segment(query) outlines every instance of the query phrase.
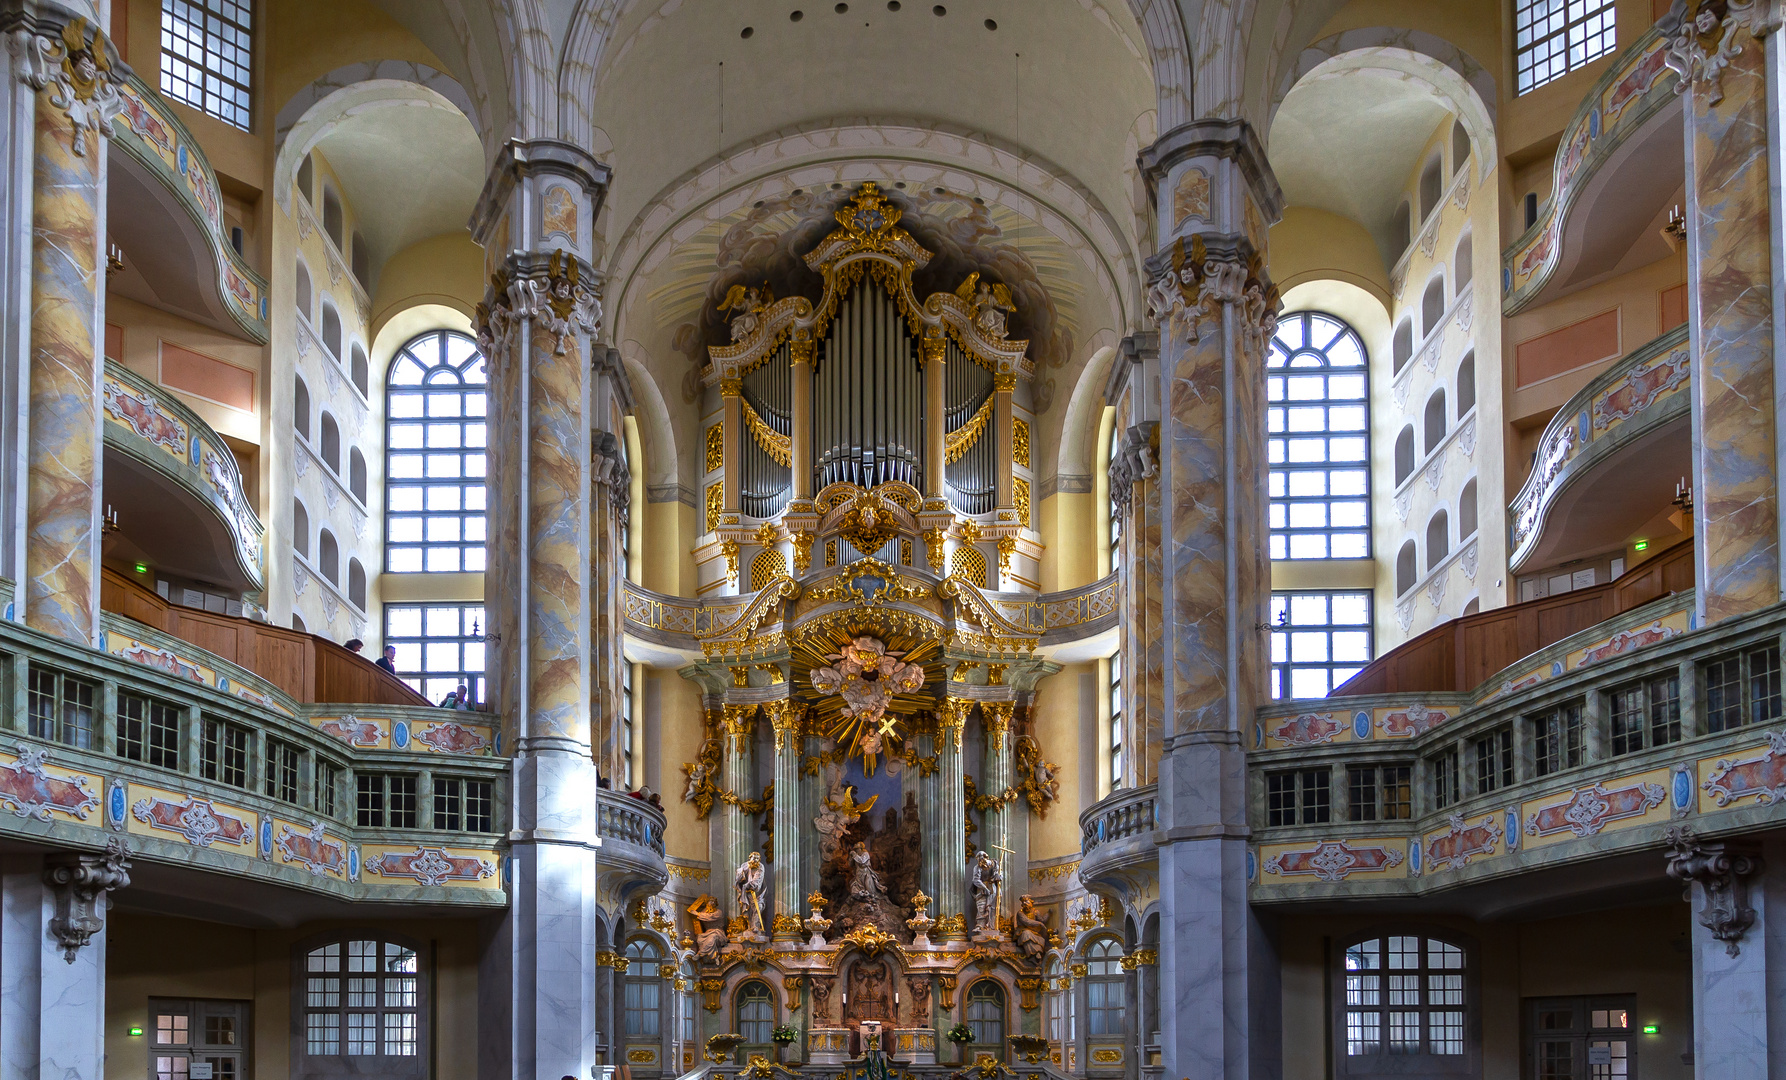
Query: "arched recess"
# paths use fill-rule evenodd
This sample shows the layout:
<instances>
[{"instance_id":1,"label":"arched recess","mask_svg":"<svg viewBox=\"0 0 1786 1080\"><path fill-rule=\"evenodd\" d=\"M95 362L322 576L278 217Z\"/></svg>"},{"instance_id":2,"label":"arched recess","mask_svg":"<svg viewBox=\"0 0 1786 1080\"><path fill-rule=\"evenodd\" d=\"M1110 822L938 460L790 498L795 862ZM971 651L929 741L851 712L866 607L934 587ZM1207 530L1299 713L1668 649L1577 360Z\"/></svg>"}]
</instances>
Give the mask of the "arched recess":
<instances>
[{"instance_id":1,"label":"arched recess","mask_svg":"<svg viewBox=\"0 0 1786 1080\"><path fill-rule=\"evenodd\" d=\"M385 61L377 64L350 65L311 84L292 98L279 114L273 187L276 200L285 213L292 213L291 199L297 170L313 149L334 129L356 115L383 108L420 108L441 110L465 115L480 136L483 132L462 87L453 79L418 64ZM362 68L388 68L392 74L344 84L329 82L339 73ZM426 71L428 77L402 77Z\"/></svg>"},{"instance_id":2,"label":"arched recess","mask_svg":"<svg viewBox=\"0 0 1786 1080\"><path fill-rule=\"evenodd\" d=\"M1057 489L1066 490L1069 483L1090 483L1098 456L1096 440L1103 416L1105 388L1118 353L1116 347L1106 346L1094 352L1083 368L1068 401L1062 425L1055 470Z\"/></svg>"},{"instance_id":3,"label":"arched recess","mask_svg":"<svg viewBox=\"0 0 1786 1080\"><path fill-rule=\"evenodd\" d=\"M629 339L621 342L620 351L633 391L634 406L633 415L640 439L646 490L678 485L678 450L667 404L643 357L643 350L637 341Z\"/></svg>"},{"instance_id":4,"label":"arched recess","mask_svg":"<svg viewBox=\"0 0 1786 1080\"><path fill-rule=\"evenodd\" d=\"M1423 31L1388 27L1363 27L1341 32L1310 44L1287 66L1280 77L1269 108L1269 117L1273 117L1292 88L1304 80L1341 78L1357 72L1369 72L1422 85L1446 102L1469 133L1478 184L1486 179L1496 155L1495 123L1498 94L1494 76L1471 56L1445 39Z\"/></svg>"}]
</instances>

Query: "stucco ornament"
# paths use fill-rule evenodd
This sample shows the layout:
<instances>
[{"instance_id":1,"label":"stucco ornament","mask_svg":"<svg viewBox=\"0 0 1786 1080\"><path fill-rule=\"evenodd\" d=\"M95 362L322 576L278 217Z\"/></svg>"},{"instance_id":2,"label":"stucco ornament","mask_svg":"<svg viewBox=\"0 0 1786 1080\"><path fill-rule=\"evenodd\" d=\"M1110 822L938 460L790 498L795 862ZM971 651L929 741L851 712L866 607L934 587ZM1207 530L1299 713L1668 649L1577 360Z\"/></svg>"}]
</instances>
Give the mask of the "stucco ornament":
<instances>
[{"instance_id":1,"label":"stucco ornament","mask_svg":"<svg viewBox=\"0 0 1786 1080\"><path fill-rule=\"evenodd\" d=\"M1278 288L1266 275L1263 258L1257 252L1248 257L1239 252L1211 251L1202 236L1193 236L1188 243L1182 237L1147 261L1149 313L1163 330L1170 328L1190 344L1200 340L1202 320L1219 315L1222 304L1238 304L1247 341L1255 353L1263 350L1265 341L1275 332L1281 300Z\"/></svg>"},{"instance_id":2,"label":"stucco ornament","mask_svg":"<svg viewBox=\"0 0 1786 1080\"><path fill-rule=\"evenodd\" d=\"M511 279L506 268L493 274L484 299L477 307L474 319L478 345L494 368L507 362L513 343L513 331L525 320L533 320L554 337L554 355L565 355L579 330L592 337L601 330L603 315L597 288L583 281L577 259L555 250L549 258L544 278L526 275Z\"/></svg>"},{"instance_id":3,"label":"stucco ornament","mask_svg":"<svg viewBox=\"0 0 1786 1080\"><path fill-rule=\"evenodd\" d=\"M1745 31L1758 42L1782 24L1782 0L1676 0L1672 8L1656 24L1668 40L1668 50L1663 62L1679 76L1675 92L1682 93L1695 84L1707 93L1707 104L1716 105L1722 101L1722 73L1744 46L1738 31Z\"/></svg>"},{"instance_id":4,"label":"stucco ornament","mask_svg":"<svg viewBox=\"0 0 1786 1080\"><path fill-rule=\"evenodd\" d=\"M1755 920L1756 913L1746 900L1748 880L1760 874L1764 864L1757 853L1720 842L1701 842L1686 825L1667 829L1667 873L1688 886L1686 898L1691 903L1693 885L1699 885L1704 895L1704 905L1697 920L1711 932L1714 939L1724 942L1728 956L1735 957L1740 954L1740 942Z\"/></svg>"},{"instance_id":5,"label":"stucco ornament","mask_svg":"<svg viewBox=\"0 0 1786 1080\"><path fill-rule=\"evenodd\" d=\"M43 879L54 895L55 913L47 926L63 950L65 962L72 964L81 948L104 929L104 894L128 887L131 850L122 839L112 838L102 853L80 853L55 855L46 860Z\"/></svg>"},{"instance_id":6,"label":"stucco ornament","mask_svg":"<svg viewBox=\"0 0 1786 1080\"><path fill-rule=\"evenodd\" d=\"M77 17L63 27L58 38L23 30L14 31L9 44L16 60L20 63L22 80L37 90L52 86L51 103L66 114L72 127L72 151L80 157L87 154L85 132L94 131L101 139L110 137L110 122L123 105L115 83L121 78L112 70L105 35L95 26L91 40L87 35L87 21Z\"/></svg>"},{"instance_id":7,"label":"stucco ornament","mask_svg":"<svg viewBox=\"0 0 1786 1080\"><path fill-rule=\"evenodd\" d=\"M903 654L888 651L884 643L872 637L857 637L842 647L840 652L826 657L836 663L812 670L811 683L820 694L843 698L843 711L854 723L853 747L864 756L866 772L873 776L875 759L882 753L885 739L894 734L896 719L886 714L896 694L917 692L924 685L925 677L922 667L899 660Z\"/></svg>"}]
</instances>

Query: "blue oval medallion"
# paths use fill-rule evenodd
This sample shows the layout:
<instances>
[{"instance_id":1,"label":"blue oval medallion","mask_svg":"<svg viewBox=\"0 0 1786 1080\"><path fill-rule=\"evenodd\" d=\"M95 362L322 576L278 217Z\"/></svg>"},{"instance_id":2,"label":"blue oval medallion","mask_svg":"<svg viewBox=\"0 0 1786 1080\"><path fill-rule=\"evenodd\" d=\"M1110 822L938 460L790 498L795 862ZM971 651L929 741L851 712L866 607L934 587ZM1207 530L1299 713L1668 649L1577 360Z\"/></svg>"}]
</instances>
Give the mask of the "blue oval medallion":
<instances>
[{"instance_id":1,"label":"blue oval medallion","mask_svg":"<svg viewBox=\"0 0 1786 1080\"><path fill-rule=\"evenodd\" d=\"M1683 812L1687 810L1691 802L1693 794L1693 783L1691 775L1686 767L1677 767L1673 777L1672 790L1673 803L1676 810Z\"/></svg>"},{"instance_id":2,"label":"blue oval medallion","mask_svg":"<svg viewBox=\"0 0 1786 1080\"><path fill-rule=\"evenodd\" d=\"M126 791L124 781L115 778L111 783L108 798L108 814L110 818L110 824L115 828L121 828L124 824L126 809Z\"/></svg>"},{"instance_id":3,"label":"blue oval medallion","mask_svg":"<svg viewBox=\"0 0 1786 1080\"><path fill-rule=\"evenodd\" d=\"M358 881L360 870L360 852L357 846L349 847L348 858L348 872L350 880Z\"/></svg>"},{"instance_id":4,"label":"blue oval medallion","mask_svg":"<svg viewBox=\"0 0 1786 1080\"><path fill-rule=\"evenodd\" d=\"M1510 853L1519 847L1519 819L1517 811L1509 809L1505 813L1505 822L1506 848Z\"/></svg>"},{"instance_id":5,"label":"blue oval medallion","mask_svg":"<svg viewBox=\"0 0 1786 1080\"><path fill-rule=\"evenodd\" d=\"M261 854L263 858L269 858L273 847L273 821L270 817L263 815L260 824L260 842Z\"/></svg>"},{"instance_id":6,"label":"blue oval medallion","mask_svg":"<svg viewBox=\"0 0 1786 1080\"><path fill-rule=\"evenodd\" d=\"M1249 882L1256 880L1257 865L1256 854L1254 850L1249 848L1247 852L1246 861L1246 875Z\"/></svg>"},{"instance_id":7,"label":"blue oval medallion","mask_svg":"<svg viewBox=\"0 0 1786 1080\"><path fill-rule=\"evenodd\" d=\"M1418 876L1421 872L1421 844L1419 840L1411 841L1409 852L1409 863L1412 874Z\"/></svg>"},{"instance_id":8,"label":"blue oval medallion","mask_svg":"<svg viewBox=\"0 0 1786 1080\"><path fill-rule=\"evenodd\" d=\"M1264 741L1265 739L1263 725L1255 723L1255 749L1264 749Z\"/></svg>"},{"instance_id":9,"label":"blue oval medallion","mask_svg":"<svg viewBox=\"0 0 1786 1080\"><path fill-rule=\"evenodd\" d=\"M1355 740L1366 740L1370 738L1372 733L1371 716L1368 711L1357 711L1353 717L1353 735Z\"/></svg>"},{"instance_id":10,"label":"blue oval medallion","mask_svg":"<svg viewBox=\"0 0 1786 1080\"><path fill-rule=\"evenodd\" d=\"M398 720L393 727L393 744L396 749L404 749L408 746L410 734L408 725L406 721Z\"/></svg>"}]
</instances>

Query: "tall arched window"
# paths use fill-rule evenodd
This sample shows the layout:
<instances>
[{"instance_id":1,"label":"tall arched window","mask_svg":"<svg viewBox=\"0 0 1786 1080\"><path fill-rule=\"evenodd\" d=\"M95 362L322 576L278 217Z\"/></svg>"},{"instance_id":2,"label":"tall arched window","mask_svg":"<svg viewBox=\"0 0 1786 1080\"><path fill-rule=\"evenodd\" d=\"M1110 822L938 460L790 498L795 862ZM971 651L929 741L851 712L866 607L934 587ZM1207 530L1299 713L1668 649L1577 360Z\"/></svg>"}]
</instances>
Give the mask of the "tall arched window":
<instances>
[{"instance_id":1,"label":"tall arched window","mask_svg":"<svg viewBox=\"0 0 1786 1080\"><path fill-rule=\"evenodd\" d=\"M296 176L296 185L307 201L314 203L314 166L311 156L307 154L302 161Z\"/></svg>"},{"instance_id":2,"label":"tall arched window","mask_svg":"<svg viewBox=\"0 0 1786 1080\"><path fill-rule=\"evenodd\" d=\"M1430 218L1439 205L1443 187L1443 172L1441 157L1436 154L1429 161L1424 169L1419 183L1420 211L1421 219L1423 223Z\"/></svg>"},{"instance_id":3,"label":"tall arched window","mask_svg":"<svg viewBox=\"0 0 1786 1080\"><path fill-rule=\"evenodd\" d=\"M364 457L358 447L350 449L349 466L349 487L354 497L364 504L367 498L367 468Z\"/></svg>"},{"instance_id":4,"label":"tall arched window","mask_svg":"<svg viewBox=\"0 0 1786 1080\"><path fill-rule=\"evenodd\" d=\"M427 1072L427 980L420 978L417 949L408 942L362 932L302 950L297 976L303 980L303 1037L294 1042L295 1066L307 1075L357 1074L419 1078Z\"/></svg>"},{"instance_id":5,"label":"tall arched window","mask_svg":"<svg viewBox=\"0 0 1786 1080\"><path fill-rule=\"evenodd\" d=\"M970 988L966 999L965 1022L972 1033L970 1049L974 1054L986 1052L1002 1060L1005 1038L1006 997L1003 987L994 978L982 978Z\"/></svg>"},{"instance_id":6,"label":"tall arched window","mask_svg":"<svg viewBox=\"0 0 1786 1080\"><path fill-rule=\"evenodd\" d=\"M348 595L350 602L362 611L366 611L367 589L367 579L363 564L356 558L350 558L348 572Z\"/></svg>"},{"instance_id":7,"label":"tall arched window","mask_svg":"<svg viewBox=\"0 0 1786 1080\"><path fill-rule=\"evenodd\" d=\"M1467 162L1471 153L1471 142L1469 134L1461 118L1454 121L1452 132L1452 172L1454 176L1462 169Z\"/></svg>"},{"instance_id":8,"label":"tall arched window","mask_svg":"<svg viewBox=\"0 0 1786 1080\"><path fill-rule=\"evenodd\" d=\"M748 980L740 986L735 999L735 1032L743 1036L743 1042L738 1049L738 1063L748 1062L751 1052L767 1057L775 1057L775 1049L771 1038L775 1019L775 1001L772 992L766 983L758 980Z\"/></svg>"},{"instance_id":9,"label":"tall arched window","mask_svg":"<svg viewBox=\"0 0 1786 1080\"><path fill-rule=\"evenodd\" d=\"M1465 355L1459 365L1456 378L1456 415L1461 420L1474 407L1476 394L1475 377L1475 360L1473 351Z\"/></svg>"},{"instance_id":10,"label":"tall arched window","mask_svg":"<svg viewBox=\"0 0 1786 1080\"><path fill-rule=\"evenodd\" d=\"M1404 318L1394 331L1392 343L1393 371L1399 373L1412 358L1413 352L1413 328L1411 318Z\"/></svg>"},{"instance_id":11,"label":"tall arched window","mask_svg":"<svg viewBox=\"0 0 1786 1080\"><path fill-rule=\"evenodd\" d=\"M1415 462L1415 445L1414 432L1412 424L1404 427L1397 437L1394 448L1394 470L1395 482L1399 486L1412 474Z\"/></svg>"},{"instance_id":12,"label":"tall arched window","mask_svg":"<svg viewBox=\"0 0 1786 1080\"><path fill-rule=\"evenodd\" d=\"M308 557L310 550L309 542L310 530L310 523L307 510L301 501L294 499L293 524L293 531L292 542L295 550L298 554Z\"/></svg>"},{"instance_id":13,"label":"tall arched window","mask_svg":"<svg viewBox=\"0 0 1786 1080\"><path fill-rule=\"evenodd\" d=\"M1424 411L1424 453L1430 454L1442 443L1447 432L1447 415L1444 389L1439 388L1430 396Z\"/></svg>"},{"instance_id":14,"label":"tall arched window","mask_svg":"<svg viewBox=\"0 0 1786 1080\"><path fill-rule=\"evenodd\" d=\"M637 939L628 944L625 951L628 964L623 984L623 1026L625 1036L631 1039L658 1039L661 1031L661 991L664 980L659 973L660 955L655 945L645 939Z\"/></svg>"},{"instance_id":15,"label":"tall arched window","mask_svg":"<svg viewBox=\"0 0 1786 1080\"><path fill-rule=\"evenodd\" d=\"M1367 356L1359 336L1339 319L1312 311L1284 316L1273 339L1268 360L1268 422L1270 553L1272 559L1333 559L1369 557L1369 444Z\"/></svg>"},{"instance_id":16,"label":"tall arched window","mask_svg":"<svg viewBox=\"0 0 1786 1080\"><path fill-rule=\"evenodd\" d=\"M338 250L344 248L343 228L343 209L339 196L331 185L325 181L323 188L322 207L323 229Z\"/></svg>"},{"instance_id":17,"label":"tall arched window","mask_svg":"<svg viewBox=\"0 0 1786 1080\"><path fill-rule=\"evenodd\" d=\"M1460 496L1458 512L1458 533L1460 545L1478 530L1478 514L1477 481L1473 478L1464 487Z\"/></svg>"},{"instance_id":18,"label":"tall arched window","mask_svg":"<svg viewBox=\"0 0 1786 1080\"><path fill-rule=\"evenodd\" d=\"M1423 339L1431 336L1443 320L1446 300L1444 279L1442 275L1435 275L1430 281L1423 294L1421 334Z\"/></svg>"},{"instance_id":19,"label":"tall arched window","mask_svg":"<svg viewBox=\"0 0 1786 1080\"><path fill-rule=\"evenodd\" d=\"M1429 520L1426 534L1427 546L1427 571L1435 569L1449 555L1449 527L1448 516L1445 510L1440 509Z\"/></svg>"},{"instance_id":20,"label":"tall arched window","mask_svg":"<svg viewBox=\"0 0 1786 1080\"><path fill-rule=\"evenodd\" d=\"M1396 592L1398 596L1406 593L1413 588L1418 578L1417 559L1417 551L1415 541L1411 539L1405 542L1398 552L1396 564Z\"/></svg>"},{"instance_id":21,"label":"tall arched window","mask_svg":"<svg viewBox=\"0 0 1786 1080\"><path fill-rule=\"evenodd\" d=\"M1059 989L1066 973L1063 962L1057 955L1049 959L1046 967L1044 984L1049 990L1046 999L1045 1037L1056 1044L1068 1038L1066 1022L1067 1008L1067 994Z\"/></svg>"},{"instance_id":22,"label":"tall arched window","mask_svg":"<svg viewBox=\"0 0 1786 1080\"><path fill-rule=\"evenodd\" d=\"M338 360L342 354L343 333L341 319L334 305L325 300L322 306L322 342L329 355Z\"/></svg>"},{"instance_id":23,"label":"tall arched window","mask_svg":"<svg viewBox=\"0 0 1786 1080\"><path fill-rule=\"evenodd\" d=\"M1117 569L1119 565L1123 523L1121 510L1113 490L1107 502L1106 512L1108 521L1108 530L1111 570ZM1121 444L1121 431L1113 423L1108 449L1106 464L1114 463Z\"/></svg>"},{"instance_id":24,"label":"tall arched window","mask_svg":"<svg viewBox=\"0 0 1786 1080\"><path fill-rule=\"evenodd\" d=\"M486 375L484 359L469 336L449 331L432 331L416 337L399 350L390 367L387 382L387 439L386 570L390 572L482 572L485 567L485 443Z\"/></svg>"},{"instance_id":25,"label":"tall arched window","mask_svg":"<svg viewBox=\"0 0 1786 1080\"><path fill-rule=\"evenodd\" d=\"M1087 1004L1088 1036L1119 1036L1124 1034L1126 1007L1126 976L1120 965L1123 954L1121 943L1113 939L1104 939L1092 945L1087 952Z\"/></svg>"},{"instance_id":26,"label":"tall arched window","mask_svg":"<svg viewBox=\"0 0 1786 1080\"><path fill-rule=\"evenodd\" d=\"M1465 233L1454 250L1453 267L1454 292L1460 293L1473 279L1473 234Z\"/></svg>"},{"instance_id":27,"label":"tall arched window","mask_svg":"<svg viewBox=\"0 0 1786 1080\"><path fill-rule=\"evenodd\" d=\"M1335 1049L1339 1077L1471 1075L1475 1044L1465 952L1459 945L1419 934L1374 935L1345 947L1335 995L1336 1026L1344 1043Z\"/></svg>"}]
</instances>

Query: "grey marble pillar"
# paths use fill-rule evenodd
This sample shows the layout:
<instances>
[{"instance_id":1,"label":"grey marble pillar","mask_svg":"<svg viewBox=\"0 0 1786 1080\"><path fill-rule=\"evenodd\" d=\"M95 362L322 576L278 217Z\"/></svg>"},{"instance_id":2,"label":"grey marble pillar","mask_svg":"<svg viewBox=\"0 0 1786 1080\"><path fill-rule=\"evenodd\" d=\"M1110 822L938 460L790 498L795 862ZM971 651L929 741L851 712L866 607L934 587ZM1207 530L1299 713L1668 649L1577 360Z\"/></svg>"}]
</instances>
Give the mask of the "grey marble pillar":
<instances>
[{"instance_id":1,"label":"grey marble pillar","mask_svg":"<svg viewBox=\"0 0 1786 1080\"><path fill-rule=\"evenodd\" d=\"M128 885L127 862L120 842L105 855L14 856L0 861L0 1071L11 1080L101 1080L104 1074L105 971L106 935L104 924L108 890Z\"/></svg>"},{"instance_id":2,"label":"grey marble pillar","mask_svg":"<svg viewBox=\"0 0 1786 1080\"><path fill-rule=\"evenodd\" d=\"M1695 1078L1751 1077L1757 1080L1786 1080L1786 844L1775 840L1765 846L1698 841L1684 828L1670 831L1669 873L1688 885L1688 901L1692 906L1691 937L1693 1027L1691 1050Z\"/></svg>"},{"instance_id":3,"label":"grey marble pillar","mask_svg":"<svg viewBox=\"0 0 1786 1080\"><path fill-rule=\"evenodd\" d=\"M1022 882L1017 876L1019 863L1013 832L1013 818L1016 812L1015 801L1002 801L983 814L980 847L991 852L998 863L1004 886L1000 894L1000 906L994 920L1002 920L1005 913L1014 909L1013 891L1027 883L1027 862L1022 863L1025 869ZM981 706L984 732L986 736L984 795L997 797L1012 786L1014 769L1012 728L1015 706L1013 702L983 702ZM976 935L984 928L974 927ZM1000 927L994 926L991 930L998 933Z\"/></svg>"},{"instance_id":4,"label":"grey marble pillar","mask_svg":"<svg viewBox=\"0 0 1786 1080\"><path fill-rule=\"evenodd\" d=\"M775 843L773 865L774 895L765 912L770 917L774 940L795 942L803 939L801 919L803 914L802 869L800 766L800 709L795 701L786 700L764 704L773 730L775 759L774 766L775 803L773 813Z\"/></svg>"},{"instance_id":5,"label":"grey marble pillar","mask_svg":"<svg viewBox=\"0 0 1786 1080\"><path fill-rule=\"evenodd\" d=\"M598 625L592 618L593 435L615 411L613 381L600 373L600 310L591 263L596 216L608 184L608 170L575 145L542 140L507 143L499 153L473 216L473 237L494 255L497 275L479 310L478 331L490 374L490 545L486 580L492 693L513 753L513 819L509 822L508 909L487 923L479 976L479 1074L482 1079L590 1076L610 1023L599 1007L596 985L599 915L596 897L598 836L592 707L596 657L615 652L610 643L587 641Z\"/></svg>"},{"instance_id":6,"label":"grey marble pillar","mask_svg":"<svg viewBox=\"0 0 1786 1080\"><path fill-rule=\"evenodd\" d=\"M1263 268L1266 229L1281 211L1281 197L1255 132L1243 121L1203 120L1169 131L1142 154L1142 166L1157 195L1159 251L1147 264L1150 308L1160 325L1158 364L1161 599L1164 654L1161 716L1165 731L1158 778L1162 1067L1165 1075L1235 1080L1274 1075L1277 1034L1253 1009L1255 992L1276 978L1268 956L1254 955L1256 930L1247 901L1245 754L1241 735L1266 697L1265 609L1270 585L1264 530L1264 356L1279 302Z\"/></svg>"},{"instance_id":7,"label":"grey marble pillar","mask_svg":"<svg viewBox=\"0 0 1786 1080\"><path fill-rule=\"evenodd\" d=\"M959 940L965 938L966 878L965 796L961 739L966 719L974 704L970 700L946 699L940 703L937 743L938 764L935 815L937 876L931 911L940 924L932 935L935 940Z\"/></svg>"},{"instance_id":8,"label":"grey marble pillar","mask_svg":"<svg viewBox=\"0 0 1786 1080\"><path fill-rule=\"evenodd\" d=\"M755 819L729 800L723 803L720 815L721 843L718 850L720 855L712 867L711 888L721 897L724 908L732 919L739 918L733 887L733 878L755 847ZM742 799L751 799L753 779L751 732L758 704L724 705L722 714L723 752L721 787Z\"/></svg>"}]
</instances>

